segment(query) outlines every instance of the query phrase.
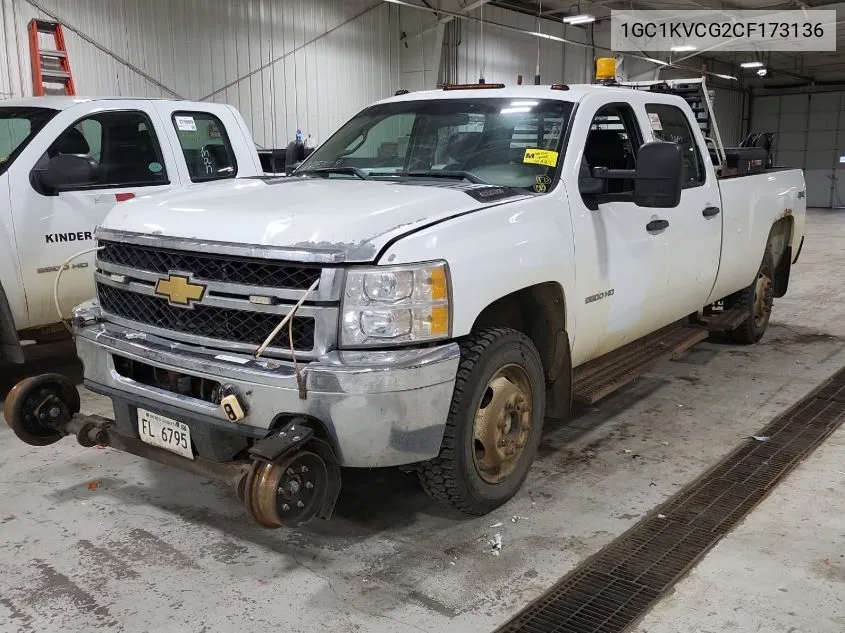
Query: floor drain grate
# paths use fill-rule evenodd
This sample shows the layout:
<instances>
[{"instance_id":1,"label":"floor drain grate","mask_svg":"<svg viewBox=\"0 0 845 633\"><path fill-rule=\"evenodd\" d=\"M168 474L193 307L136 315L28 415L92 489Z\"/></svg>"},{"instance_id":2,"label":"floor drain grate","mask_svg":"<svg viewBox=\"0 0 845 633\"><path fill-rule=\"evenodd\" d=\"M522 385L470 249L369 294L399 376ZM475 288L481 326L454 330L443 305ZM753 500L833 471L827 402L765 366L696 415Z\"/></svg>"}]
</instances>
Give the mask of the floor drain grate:
<instances>
[{"instance_id":1,"label":"floor drain grate","mask_svg":"<svg viewBox=\"0 0 845 633\"><path fill-rule=\"evenodd\" d=\"M676 582L787 475L845 421L845 373L843 369L770 423L759 435L764 440L751 439L686 488L668 500L644 519L558 582L547 592L498 629L496 633L621 633L643 615L657 599Z\"/></svg>"}]
</instances>

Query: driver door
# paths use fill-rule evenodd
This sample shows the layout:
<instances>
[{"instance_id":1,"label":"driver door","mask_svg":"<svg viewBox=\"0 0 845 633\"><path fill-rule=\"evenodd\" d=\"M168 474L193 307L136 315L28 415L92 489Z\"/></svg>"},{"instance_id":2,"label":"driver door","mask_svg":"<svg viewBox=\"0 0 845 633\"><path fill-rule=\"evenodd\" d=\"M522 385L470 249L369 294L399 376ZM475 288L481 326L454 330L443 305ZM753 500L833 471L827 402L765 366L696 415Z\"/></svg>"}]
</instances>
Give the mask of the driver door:
<instances>
[{"instance_id":1,"label":"driver door","mask_svg":"<svg viewBox=\"0 0 845 633\"><path fill-rule=\"evenodd\" d=\"M93 231L119 201L169 188L169 178L155 125L148 115L140 110L98 111L73 122L60 132L36 160L16 161L10 179L13 221L29 315L29 328L57 323L59 319L53 299L53 285L60 266L74 254L94 247ZM68 188L56 193L44 190L32 176L34 172L45 168L50 159L60 154L77 154L93 158L99 164L99 178L97 184ZM63 315L67 316L71 308L94 295L93 274L93 252L73 259L61 280L59 297Z\"/></svg>"},{"instance_id":2,"label":"driver door","mask_svg":"<svg viewBox=\"0 0 845 633\"><path fill-rule=\"evenodd\" d=\"M571 299L577 325L572 351L573 365L581 364L618 348L666 324L664 305L667 299L669 249L665 231L648 230L650 223L659 217L659 209L638 207L632 201L605 201L601 195L580 192L578 176L584 168L636 169L636 153L643 142L643 134L633 108L627 103L596 103L597 99L588 99L580 107L593 112L592 117L581 117L573 129L569 144L573 155L567 159L567 173L576 175L573 184L577 190L569 192L577 263L575 296ZM634 180L607 180L604 185L606 194L625 194L633 191ZM584 147L583 153L573 150Z\"/></svg>"}]
</instances>

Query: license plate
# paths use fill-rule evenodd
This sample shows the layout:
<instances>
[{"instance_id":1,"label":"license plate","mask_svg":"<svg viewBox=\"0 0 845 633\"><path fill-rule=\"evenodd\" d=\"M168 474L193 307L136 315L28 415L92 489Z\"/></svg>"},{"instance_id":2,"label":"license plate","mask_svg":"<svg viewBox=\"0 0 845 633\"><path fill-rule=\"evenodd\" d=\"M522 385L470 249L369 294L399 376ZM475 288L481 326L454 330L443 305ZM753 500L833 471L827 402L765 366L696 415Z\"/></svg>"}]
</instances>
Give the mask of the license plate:
<instances>
[{"instance_id":1,"label":"license plate","mask_svg":"<svg viewBox=\"0 0 845 633\"><path fill-rule=\"evenodd\" d=\"M194 459L191 443L190 430L186 424L170 418L139 408L137 412L138 418L138 430L141 440L147 443L170 451L189 459Z\"/></svg>"}]
</instances>

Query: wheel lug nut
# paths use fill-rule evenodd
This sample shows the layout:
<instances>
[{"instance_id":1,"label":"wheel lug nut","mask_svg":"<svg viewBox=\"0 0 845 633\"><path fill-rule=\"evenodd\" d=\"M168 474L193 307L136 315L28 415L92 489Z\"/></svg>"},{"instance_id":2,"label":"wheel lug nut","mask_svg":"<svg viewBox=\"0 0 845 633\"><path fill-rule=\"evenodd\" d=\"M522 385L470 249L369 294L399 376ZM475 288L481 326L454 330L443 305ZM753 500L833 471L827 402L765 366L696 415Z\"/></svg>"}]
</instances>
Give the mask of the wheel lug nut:
<instances>
[{"instance_id":1,"label":"wheel lug nut","mask_svg":"<svg viewBox=\"0 0 845 633\"><path fill-rule=\"evenodd\" d=\"M298 501L297 503L297 507L299 508L303 508L304 507L304 503L302 501Z\"/></svg>"},{"instance_id":2,"label":"wheel lug nut","mask_svg":"<svg viewBox=\"0 0 845 633\"><path fill-rule=\"evenodd\" d=\"M301 468L301 472L304 473L308 472L309 470L307 466L303 465Z\"/></svg>"},{"instance_id":3,"label":"wheel lug nut","mask_svg":"<svg viewBox=\"0 0 845 633\"><path fill-rule=\"evenodd\" d=\"M313 487L313 483L309 481L305 483L306 490L307 489L312 489Z\"/></svg>"},{"instance_id":4,"label":"wheel lug nut","mask_svg":"<svg viewBox=\"0 0 845 633\"><path fill-rule=\"evenodd\" d=\"M289 468L286 470L286 474L291 475L295 474L292 468Z\"/></svg>"},{"instance_id":5,"label":"wheel lug nut","mask_svg":"<svg viewBox=\"0 0 845 633\"><path fill-rule=\"evenodd\" d=\"M282 510L286 512L290 510L290 506L287 504L283 504L282 506Z\"/></svg>"}]
</instances>

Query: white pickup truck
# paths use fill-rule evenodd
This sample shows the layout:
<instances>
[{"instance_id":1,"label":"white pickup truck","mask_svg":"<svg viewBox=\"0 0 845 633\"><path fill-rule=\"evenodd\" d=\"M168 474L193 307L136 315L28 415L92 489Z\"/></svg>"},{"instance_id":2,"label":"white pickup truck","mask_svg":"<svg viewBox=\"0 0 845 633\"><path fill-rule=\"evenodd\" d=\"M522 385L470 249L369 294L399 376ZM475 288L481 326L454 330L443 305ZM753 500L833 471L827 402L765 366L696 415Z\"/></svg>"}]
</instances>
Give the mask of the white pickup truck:
<instances>
[{"instance_id":1,"label":"white pickup truck","mask_svg":"<svg viewBox=\"0 0 845 633\"><path fill-rule=\"evenodd\" d=\"M764 334L774 298L783 294L803 240L806 186L801 170L766 168L752 153L744 168L722 165L719 178L690 105L670 91L589 85L508 87L486 83L396 96L366 108L317 149L290 178L228 182L154 201L130 200L111 213L97 233L97 299L76 308L73 320L87 388L113 398L116 419L80 414L74 387L54 374L28 379L12 389L4 415L22 441L46 445L72 433L83 445L107 445L235 485L251 516L265 527L289 526L330 514L340 487L340 467L398 466L417 473L428 495L470 514L483 514L504 503L520 488L535 455L545 419L567 417L572 401L594 402L658 360L682 352L715 331L725 331L737 342L754 343Z\"/></svg>"},{"instance_id":2,"label":"white pickup truck","mask_svg":"<svg viewBox=\"0 0 845 633\"><path fill-rule=\"evenodd\" d=\"M93 232L117 202L172 190L183 185L262 174L262 167L251 135L239 112L229 105L166 100L94 99L67 97L45 97L0 101L0 361L24 362L18 338L45 339L60 321L52 293L57 271L71 255L94 246ZM94 294L92 255L74 260L63 275L60 299L63 314Z\"/></svg>"}]
</instances>

